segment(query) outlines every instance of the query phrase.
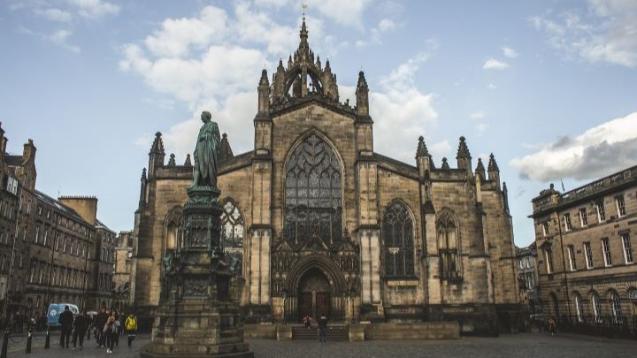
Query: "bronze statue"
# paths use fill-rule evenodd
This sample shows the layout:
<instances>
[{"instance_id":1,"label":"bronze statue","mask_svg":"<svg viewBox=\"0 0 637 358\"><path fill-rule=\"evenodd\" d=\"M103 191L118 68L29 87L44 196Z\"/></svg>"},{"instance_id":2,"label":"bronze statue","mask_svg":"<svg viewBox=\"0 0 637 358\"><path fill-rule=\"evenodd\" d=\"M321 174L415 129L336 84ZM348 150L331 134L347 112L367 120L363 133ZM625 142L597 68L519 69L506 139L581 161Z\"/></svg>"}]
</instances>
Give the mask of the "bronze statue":
<instances>
[{"instance_id":1,"label":"bronze statue","mask_svg":"<svg viewBox=\"0 0 637 358\"><path fill-rule=\"evenodd\" d=\"M194 164L193 187L197 187L204 186L216 188L217 182L218 154L217 156L220 140L220 136L217 123L211 120L211 112L205 111L201 113L201 118L204 124L200 129L194 153Z\"/></svg>"}]
</instances>

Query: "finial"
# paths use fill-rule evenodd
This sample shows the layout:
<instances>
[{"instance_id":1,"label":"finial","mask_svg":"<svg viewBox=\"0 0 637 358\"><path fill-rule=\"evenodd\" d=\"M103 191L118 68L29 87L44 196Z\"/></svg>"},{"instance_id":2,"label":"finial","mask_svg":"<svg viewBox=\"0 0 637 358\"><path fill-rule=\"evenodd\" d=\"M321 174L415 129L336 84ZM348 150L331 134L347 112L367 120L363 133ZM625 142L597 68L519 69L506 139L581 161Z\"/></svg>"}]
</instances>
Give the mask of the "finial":
<instances>
[{"instance_id":1,"label":"finial","mask_svg":"<svg viewBox=\"0 0 637 358\"><path fill-rule=\"evenodd\" d=\"M478 161L476 169L475 168L476 175L479 175L483 180L486 179L485 170L483 163L480 157L479 159L478 157Z\"/></svg>"},{"instance_id":2,"label":"finial","mask_svg":"<svg viewBox=\"0 0 637 358\"><path fill-rule=\"evenodd\" d=\"M488 171L491 172L499 172L499 168L496 161L493 153L491 153L488 165Z\"/></svg>"},{"instance_id":3,"label":"finial","mask_svg":"<svg viewBox=\"0 0 637 358\"><path fill-rule=\"evenodd\" d=\"M466 141L464 136L459 137L459 145L457 153L457 158L470 158L471 156L469 150L467 146Z\"/></svg>"},{"instance_id":4,"label":"finial","mask_svg":"<svg viewBox=\"0 0 637 358\"><path fill-rule=\"evenodd\" d=\"M176 166L175 155L176 154L172 153L170 155L169 163L168 161L168 166Z\"/></svg>"},{"instance_id":5,"label":"finial","mask_svg":"<svg viewBox=\"0 0 637 358\"><path fill-rule=\"evenodd\" d=\"M419 136L418 141L418 145L417 149L416 158L420 158L422 157L429 156L428 150L425 143L424 138L423 136Z\"/></svg>"},{"instance_id":6,"label":"finial","mask_svg":"<svg viewBox=\"0 0 637 358\"><path fill-rule=\"evenodd\" d=\"M184 164L184 166L189 167L191 167L192 166L190 154L187 154Z\"/></svg>"}]
</instances>

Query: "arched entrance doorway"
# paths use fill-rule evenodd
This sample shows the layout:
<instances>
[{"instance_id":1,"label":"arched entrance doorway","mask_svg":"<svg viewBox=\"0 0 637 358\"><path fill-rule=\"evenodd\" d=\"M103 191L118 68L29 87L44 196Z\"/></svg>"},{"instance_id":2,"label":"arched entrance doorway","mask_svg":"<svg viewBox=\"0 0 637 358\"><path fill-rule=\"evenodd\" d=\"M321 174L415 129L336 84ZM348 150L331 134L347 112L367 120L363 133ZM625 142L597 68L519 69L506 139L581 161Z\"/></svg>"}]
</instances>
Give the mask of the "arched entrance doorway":
<instances>
[{"instance_id":1,"label":"arched entrance doorway","mask_svg":"<svg viewBox=\"0 0 637 358\"><path fill-rule=\"evenodd\" d=\"M322 271L317 268L312 268L305 272L299 281L298 292L298 306L299 320L301 320L307 315L317 318L324 313L328 318L330 315L330 293L331 291L329 281Z\"/></svg>"}]
</instances>

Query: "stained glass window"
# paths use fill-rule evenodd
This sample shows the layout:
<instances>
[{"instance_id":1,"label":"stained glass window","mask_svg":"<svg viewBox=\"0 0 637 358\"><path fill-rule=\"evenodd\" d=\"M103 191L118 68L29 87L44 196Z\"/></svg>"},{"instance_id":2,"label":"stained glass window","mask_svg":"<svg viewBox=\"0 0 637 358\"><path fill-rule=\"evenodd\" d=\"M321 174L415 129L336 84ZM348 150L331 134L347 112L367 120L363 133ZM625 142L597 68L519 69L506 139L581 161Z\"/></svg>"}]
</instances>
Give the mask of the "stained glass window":
<instances>
[{"instance_id":1,"label":"stained glass window","mask_svg":"<svg viewBox=\"0 0 637 358\"><path fill-rule=\"evenodd\" d=\"M242 247L244 235L244 221L239 209L230 199L223 206L224 211L221 217L221 223L223 230L223 246L228 248L231 247Z\"/></svg>"},{"instance_id":2,"label":"stained glass window","mask_svg":"<svg viewBox=\"0 0 637 358\"><path fill-rule=\"evenodd\" d=\"M232 200L228 200L223 206L223 212L221 217L222 235L222 241L224 250L232 259L231 266L237 275L241 276L242 272L243 259L243 248L242 250L244 235L244 220L239 209Z\"/></svg>"},{"instance_id":3,"label":"stained glass window","mask_svg":"<svg viewBox=\"0 0 637 358\"><path fill-rule=\"evenodd\" d=\"M401 277L414 275L413 228L413 223L407 208L401 203L396 202L387 207L384 213L382 227L382 231L384 247L384 255L385 277Z\"/></svg>"},{"instance_id":4,"label":"stained glass window","mask_svg":"<svg viewBox=\"0 0 637 358\"><path fill-rule=\"evenodd\" d=\"M342 202L341 197L341 171L338 159L331 147L317 135L312 134L296 147L290 157L286 166L285 193L285 212L284 237L294 245L300 245L314 238L318 238L328 243L340 240L342 232L341 223Z\"/></svg>"},{"instance_id":5,"label":"stained glass window","mask_svg":"<svg viewBox=\"0 0 637 358\"><path fill-rule=\"evenodd\" d=\"M459 247L459 244L457 226L452 216L447 213L443 213L438 221L437 227L438 241L438 247L440 258L440 279L450 281L458 281L462 279L462 274Z\"/></svg>"}]
</instances>

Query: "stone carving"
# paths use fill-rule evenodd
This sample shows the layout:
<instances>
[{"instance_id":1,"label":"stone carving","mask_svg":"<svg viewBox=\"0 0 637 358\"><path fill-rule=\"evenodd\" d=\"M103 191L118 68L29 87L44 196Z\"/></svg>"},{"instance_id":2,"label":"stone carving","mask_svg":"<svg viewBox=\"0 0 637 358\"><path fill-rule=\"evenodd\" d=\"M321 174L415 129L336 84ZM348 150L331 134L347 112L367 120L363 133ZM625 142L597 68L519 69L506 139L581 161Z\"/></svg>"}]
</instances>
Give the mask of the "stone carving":
<instances>
[{"instance_id":1,"label":"stone carving","mask_svg":"<svg viewBox=\"0 0 637 358\"><path fill-rule=\"evenodd\" d=\"M183 295L187 297L203 297L207 296L208 292L208 280L204 279L187 279L184 283Z\"/></svg>"}]
</instances>

